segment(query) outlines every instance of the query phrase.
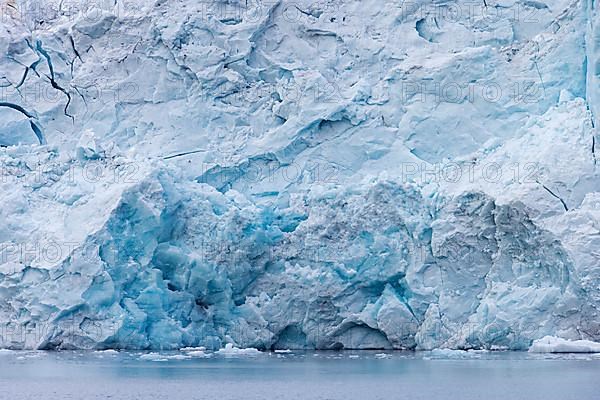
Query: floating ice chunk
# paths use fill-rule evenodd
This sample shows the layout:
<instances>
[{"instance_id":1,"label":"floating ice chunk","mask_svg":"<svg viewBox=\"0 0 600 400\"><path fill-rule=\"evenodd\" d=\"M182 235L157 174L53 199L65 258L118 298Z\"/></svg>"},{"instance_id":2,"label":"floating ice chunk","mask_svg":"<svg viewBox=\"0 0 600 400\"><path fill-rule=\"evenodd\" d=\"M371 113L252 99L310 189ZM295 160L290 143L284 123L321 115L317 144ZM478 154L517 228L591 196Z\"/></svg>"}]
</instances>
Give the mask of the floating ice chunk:
<instances>
[{"instance_id":1,"label":"floating ice chunk","mask_svg":"<svg viewBox=\"0 0 600 400\"><path fill-rule=\"evenodd\" d=\"M430 352L429 355L434 358L449 359L479 358L482 353L487 353L489 350L455 350L453 349L444 348L440 349L435 349Z\"/></svg>"},{"instance_id":2,"label":"floating ice chunk","mask_svg":"<svg viewBox=\"0 0 600 400\"><path fill-rule=\"evenodd\" d=\"M96 354L103 355L117 355L120 353L116 350L112 349L109 349L105 350L101 350L93 352Z\"/></svg>"},{"instance_id":3,"label":"floating ice chunk","mask_svg":"<svg viewBox=\"0 0 600 400\"><path fill-rule=\"evenodd\" d=\"M181 352L185 352L189 353L194 352L204 352L206 349L206 347L202 346L198 347L185 347L180 349Z\"/></svg>"},{"instance_id":4,"label":"floating ice chunk","mask_svg":"<svg viewBox=\"0 0 600 400\"><path fill-rule=\"evenodd\" d=\"M172 355L167 355L156 353L152 353L144 354L139 357L140 360L155 361L159 361L180 360L184 360L189 359L192 357L189 355L176 354Z\"/></svg>"},{"instance_id":5,"label":"floating ice chunk","mask_svg":"<svg viewBox=\"0 0 600 400\"><path fill-rule=\"evenodd\" d=\"M377 353L376 355L375 353L375 358L380 359L384 359L391 358L391 355L386 353Z\"/></svg>"},{"instance_id":6,"label":"floating ice chunk","mask_svg":"<svg viewBox=\"0 0 600 400\"><path fill-rule=\"evenodd\" d=\"M234 347L232 343L227 343L224 349L219 349L215 354L221 355L226 357L245 356L255 356L260 354L260 351L254 348L240 348Z\"/></svg>"},{"instance_id":7,"label":"floating ice chunk","mask_svg":"<svg viewBox=\"0 0 600 400\"><path fill-rule=\"evenodd\" d=\"M600 353L600 343L584 340L579 340L573 341L551 336L545 336L544 338L534 341L529 350L532 353Z\"/></svg>"},{"instance_id":8,"label":"floating ice chunk","mask_svg":"<svg viewBox=\"0 0 600 400\"><path fill-rule=\"evenodd\" d=\"M273 352L278 353L291 353L293 352L289 349L279 349L281 350L276 350Z\"/></svg>"},{"instance_id":9,"label":"floating ice chunk","mask_svg":"<svg viewBox=\"0 0 600 400\"><path fill-rule=\"evenodd\" d=\"M166 359L171 360L184 360L189 359L192 357L188 355L177 354L175 355L170 355L165 357Z\"/></svg>"},{"instance_id":10,"label":"floating ice chunk","mask_svg":"<svg viewBox=\"0 0 600 400\"><path fill-rule=\"evenodd\" d=\"M26 354L24 357L25 358L41 358L41 357L46 355L46 353L42 351L34 351L36 352Z\"/></svg>"},{"instance_id":11,"label":"floating ice chunk","mask_svg":"<svg viewBox=\"0 0 600 400\"><path fill-rule=\"evenodd\" d=\"M140 360L153 361L165 361L167 360L165 356L158 353L151 352L151 353L141 355L139 358Z\"/></svg>"},{"instance_id":12,"label":"floating ice chunk","mask_svg":"<svg viewBox=\"0 0 600 400\"><path fill-rule=\"evenodd\" d=\"M208 358L212 355L206 353L202 351L192 351L187 353L190 357L201 358Z\"/></svg>"},{"instance_id":13,"label":"floating ice chunk","mask_svg":"<svg viewBox=\"0 0 600 400\"><path fill-rule=\"evenodd\" d=\"M462 350L456 350L444 348L440 349L435 349L430 352L431 357L442 358L463 358L466 356L467 352Z\"/></svg>"}]
</instances>

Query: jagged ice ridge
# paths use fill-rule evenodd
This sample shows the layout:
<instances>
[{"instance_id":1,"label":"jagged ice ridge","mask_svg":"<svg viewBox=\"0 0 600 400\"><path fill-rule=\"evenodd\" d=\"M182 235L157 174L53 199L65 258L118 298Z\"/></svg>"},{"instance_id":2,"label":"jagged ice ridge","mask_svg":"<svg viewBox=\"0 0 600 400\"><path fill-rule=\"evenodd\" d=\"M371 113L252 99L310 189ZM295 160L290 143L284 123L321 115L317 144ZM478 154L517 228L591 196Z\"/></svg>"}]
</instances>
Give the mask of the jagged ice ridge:
<instances>
[{"instance_id":1,"label":"jagged ice ridge","mask_svg":"<svg viewBox=\"0 0 600 400\"><path fill-rule=\"evenodd\" d=\"M2 170L0 201L0 346L8 348L117 348L170 349L199 346L218 349L227 345L265 349L308 348L527 349L534 340L550 335L572 340L600 340L600 197L597 124L600 102L600 23L596 0L449 2L357 0L288 2L160 0L73 2L3 0L0 33L0 159Z\"/></svg>"}]
</instances>

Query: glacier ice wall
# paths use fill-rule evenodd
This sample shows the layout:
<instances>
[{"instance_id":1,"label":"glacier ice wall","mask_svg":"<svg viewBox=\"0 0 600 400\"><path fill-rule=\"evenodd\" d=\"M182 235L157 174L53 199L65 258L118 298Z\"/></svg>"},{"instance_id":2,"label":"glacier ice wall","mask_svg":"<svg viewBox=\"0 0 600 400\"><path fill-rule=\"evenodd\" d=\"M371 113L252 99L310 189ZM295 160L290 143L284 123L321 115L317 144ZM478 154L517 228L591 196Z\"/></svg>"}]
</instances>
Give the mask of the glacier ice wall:
<instances>
[{"instance_id":1,"label":"glacier ice wall","mask_svg":"<svg viewBox=\"0 0 600 400\"><path fill-rule=\"evenodd\" d=\"M498 348L527 349L533 340L549 335L572 339L600 339L600 189L597 168L600 59L597 3L592 0L449 2L352 1L163 0L69 2L4 0L0 30L0 159L2 170L0 202L0 346L14 348L176 348L201 345L217 348L227 343L260 348Z\"/></svg>"}]
</instances>

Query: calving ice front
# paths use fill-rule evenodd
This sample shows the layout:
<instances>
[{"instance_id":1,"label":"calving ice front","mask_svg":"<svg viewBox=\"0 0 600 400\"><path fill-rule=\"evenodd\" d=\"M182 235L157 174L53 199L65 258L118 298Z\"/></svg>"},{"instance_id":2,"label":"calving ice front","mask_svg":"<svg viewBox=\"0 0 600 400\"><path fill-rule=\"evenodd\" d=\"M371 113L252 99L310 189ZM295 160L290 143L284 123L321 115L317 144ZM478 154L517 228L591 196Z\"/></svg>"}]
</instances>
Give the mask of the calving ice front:
<instances>
[{"instance_id":1,"label":"calving ice front","mask_svg":"<svg viewBox=\"0 0 600 400\"><path fill-rule=\"evenodd\" d=\"M525 349L548 335L569 340L600 341L600 196L597 125L599 110L600 36L597 6L591 1L485 2L479 7L467 2L297 1L103 1L79 3L15 0L2 3L0 75L0 221L0 347L15 349L175 349L201 346L227 354L240 349Z\"/></svg>"}]
</instances>

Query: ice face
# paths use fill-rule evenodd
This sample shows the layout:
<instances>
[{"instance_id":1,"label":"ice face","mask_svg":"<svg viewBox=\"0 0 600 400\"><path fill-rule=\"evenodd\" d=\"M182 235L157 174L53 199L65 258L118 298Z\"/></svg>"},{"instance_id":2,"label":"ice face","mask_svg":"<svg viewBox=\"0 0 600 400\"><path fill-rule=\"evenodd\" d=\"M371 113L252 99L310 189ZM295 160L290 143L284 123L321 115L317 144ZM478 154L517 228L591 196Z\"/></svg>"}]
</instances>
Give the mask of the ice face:
<instances>
[{"instance_id":1,"label":"ice face","mask_svg":"<svg viewBox=\"0 0 600 400\"><path fill-rule=\"evenodd\" d=\"M0 31L2 90L0 128L2 178L0 244L1 348L123 348L172 349L184 347L291 348L528 349L533 340L549 335L570 339L599 339L600 270L598 264L600 213L596 155L599 69L597 11L592 1L510 2L495 5L403 3L373 1L290 2L186 1L157 3L143 1L99 3L66 10L49 2L9 2Z\"/></svg>"}]
</instances>

